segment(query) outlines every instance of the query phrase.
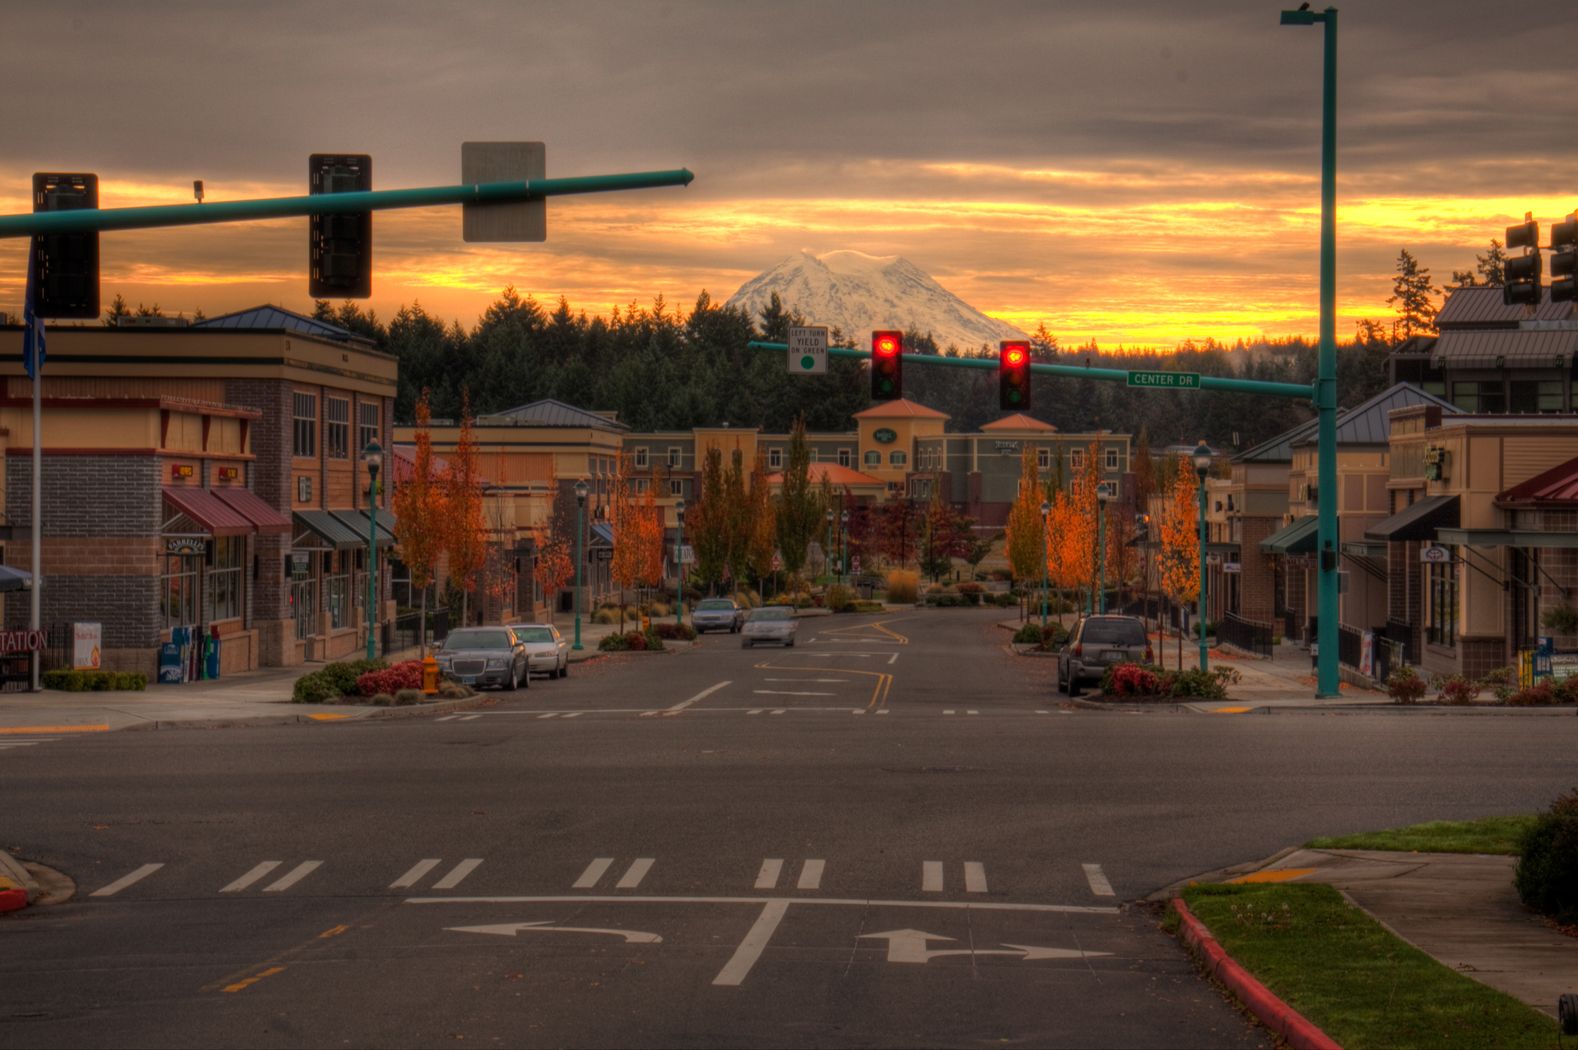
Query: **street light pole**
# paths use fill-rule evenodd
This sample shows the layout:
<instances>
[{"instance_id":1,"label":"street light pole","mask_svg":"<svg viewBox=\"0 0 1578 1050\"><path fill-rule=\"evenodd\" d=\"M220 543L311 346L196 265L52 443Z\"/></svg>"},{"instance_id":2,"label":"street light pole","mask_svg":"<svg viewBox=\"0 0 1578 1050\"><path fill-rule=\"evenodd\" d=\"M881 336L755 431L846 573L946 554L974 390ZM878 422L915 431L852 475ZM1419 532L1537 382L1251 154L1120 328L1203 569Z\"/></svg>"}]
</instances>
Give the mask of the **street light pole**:
<instances>
[{"instance_id":1,"label":"street light pole","mask_svg":"<svg viewBox=\"0 0 1578 1050\"><path fill-rule=\"evenodd\" d=\"M1192 455L1193 464L1199 480L1198 495L1198 541L1199 553L1198 635L1199 667L1203 672L1208 670L1208 650L1206 634L1207 606L1207 525L1206 521L1207 503L1206 479L1215 453L1202 440Z\"/></svg>"},{"instance_id":2,"label":"street light pole","mask_svg":"<svg viewBox=\"0 0 1578 1050\"><path fill-rule=\"evenodd\" d=\"M1041 627L1044 635L1048 618L1048 603L1049 571L1047 554L1048 550L1048 540L1047 533L1049 514L1051 507L1049 501L1043 500L1040 506L1042 525L1041 537L1042 541L1041 559L1043 567L1043 581L1041 611Z\"/></svg>"},{"instance_id":3,"label":"street light pole","mask_svg":"<svg viewBox=\"0 0 1578 1050\"><path fill-rule=\"evenodd\" d=\"M579 651L583 649L581 612L582 602L582 567L584 560L584 508L589 489L584 479L576 482L573 488L577 505L576 565L575 580L575 609L573 650Z\"/></svg>"},{"instance_id":4,"label":"street light pole","mask_svg":"<svg viewBox=\"0 0 1578 1050\"><path fill-rule=\"evenodd\" d=\"M1106 614L1105 573L1105 528L1106 506L1109 500L1109 490L1104 483L1099 483L1096 492L1098 525L1097 545L1098 565L1098 585L1097 612Z\"/></svg>"},{"instance_id":5,"label":"street light pole","mask_svg":"<svg viewBox=\"0 0 1578 1050\"><path fill-rule=\"evenodd\" d=\"M376 440L370 440L364 450L364 460L369 478L368 588L365 615L367 631L365 654L367 661L376 660L375 631L377 621L376 606L377 582L377 540L378 478L383 456L382 448Z\"/></svg>"},{"instance_id":6,"label":"street light pole","mask_svg":"<svg viewBox=\"0 0 1578 1050\"><path fill-rule=\"evenodd\" d=\"M683 618L684 579L685 575L683 553L683 529L686 505L684 499L679 499L675 505L677 524L677 540L676 549L677 581L676 625L683 625Z\"/></svg>"},{"instance_id":7,"label":"street light pole","mask_svg":"<svg viewBox=\"0 0 1578 1050\"><path fill-rule=\"evenodd\" d=\"M827 540L823 549L824 557L824 575L830 584L832 580L832 546L833 524L836 513L829 507L825 512L827 527Z\"/></svg>"},{"instance_id":8,"label":"street light pole","mask_svg":"<svg viewBox=\"0 0 1578 1050\"><path fill-rule=\"evenodd\" d=\"M849 571L848 530L849 514L848 510L842 510L840 514L840 550L841 554L840 563L840 585L846 584Z\"/></svg>"}]
</instances>

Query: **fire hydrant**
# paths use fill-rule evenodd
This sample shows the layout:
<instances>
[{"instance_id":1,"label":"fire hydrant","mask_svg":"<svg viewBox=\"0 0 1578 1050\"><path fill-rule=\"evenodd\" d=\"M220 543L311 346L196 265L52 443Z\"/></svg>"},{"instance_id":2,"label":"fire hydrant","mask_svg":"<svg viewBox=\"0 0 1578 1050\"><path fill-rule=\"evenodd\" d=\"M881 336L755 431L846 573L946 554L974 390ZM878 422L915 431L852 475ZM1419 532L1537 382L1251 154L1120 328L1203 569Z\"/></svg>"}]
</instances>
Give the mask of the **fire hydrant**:
<instances>
[{"instance_id":1,"label":"fire hydrant","mask_svg":"<svg viewBox=\"0 0 1578 1050\"><path fill-rule=\"evenodd\" d=\"M438 692L440 677L438 661L430 654L426 654L422 660L422 692L427 695L433 695Z\"/></svg>"}]
</instances>

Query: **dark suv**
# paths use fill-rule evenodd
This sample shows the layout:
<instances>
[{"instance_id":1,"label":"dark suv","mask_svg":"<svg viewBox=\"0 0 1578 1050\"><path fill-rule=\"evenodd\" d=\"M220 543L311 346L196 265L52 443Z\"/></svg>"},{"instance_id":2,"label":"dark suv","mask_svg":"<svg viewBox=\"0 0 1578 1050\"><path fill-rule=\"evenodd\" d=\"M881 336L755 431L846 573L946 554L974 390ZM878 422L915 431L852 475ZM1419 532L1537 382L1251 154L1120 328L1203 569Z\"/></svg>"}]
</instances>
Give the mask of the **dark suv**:
<instances>
[{"instance_id":1,"label":"dark suv","mask_svg":"<svg viewBox=\"0 0 1578 1050\"><path fill-rule=\"evenodd\" d=\"M1057 688L1071 696L1077 696L1082 682L1098 682L1109 665L1124 663L1150 664L1154 658L1144 621L1136 617L1121 615L1091 615L1078 621L1058 654Z\"/></svg>"}]
</instances>

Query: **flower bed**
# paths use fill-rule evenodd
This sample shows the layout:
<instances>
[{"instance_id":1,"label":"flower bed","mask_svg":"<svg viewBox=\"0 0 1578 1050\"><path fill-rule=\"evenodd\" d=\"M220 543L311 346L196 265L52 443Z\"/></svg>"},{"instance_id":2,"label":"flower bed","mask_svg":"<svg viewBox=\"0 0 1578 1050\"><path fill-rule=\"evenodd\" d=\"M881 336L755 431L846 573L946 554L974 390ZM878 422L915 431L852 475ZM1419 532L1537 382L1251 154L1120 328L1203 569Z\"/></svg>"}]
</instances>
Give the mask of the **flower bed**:
<instances>
[{"instance_id":1,"label":"flower bed","mask_svg":"<svg viewBox=\"0 0 1578 1050\"><path fill-rule=\"evenodd\" d=\"M1134 702L1169 702L1181 700L1204 699L1227 699L1227 686L1241 681L1242 675L1236 668L1220 667L1205 672L1199 669L1169 670L1156 666L1125 663L1109 666L1104 673L1100 691L1105 698Z\"/></svg>"}]
</instances>

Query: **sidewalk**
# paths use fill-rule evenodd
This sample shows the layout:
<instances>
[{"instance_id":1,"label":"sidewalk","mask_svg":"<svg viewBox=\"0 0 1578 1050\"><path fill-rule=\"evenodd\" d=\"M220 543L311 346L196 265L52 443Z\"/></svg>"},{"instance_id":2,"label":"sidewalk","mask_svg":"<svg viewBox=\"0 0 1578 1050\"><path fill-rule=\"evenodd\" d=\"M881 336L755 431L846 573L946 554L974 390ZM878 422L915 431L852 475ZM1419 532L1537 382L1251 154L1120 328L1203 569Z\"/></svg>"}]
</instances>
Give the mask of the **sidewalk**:
<instances>
[{"instance_id":1,"label":"sidewalk","mask_svg":"<svg viewBox=\"0 0 1578 1050\"><path fill-rule=\"evenodd\" d=\"M1393 932L1439 962L1554 1017L1561 994L1578 992L1578 938L1561 933L1522 905L1512 884L1515 857L1494 855L1387 852L1383 851L1290 849L1270 859L1189 880L1207 882L1318 882L1334 886ZM1169 900L1180 887L1174 886L1153 895L1152 900Z\"/></svg>"}]
</instances>

